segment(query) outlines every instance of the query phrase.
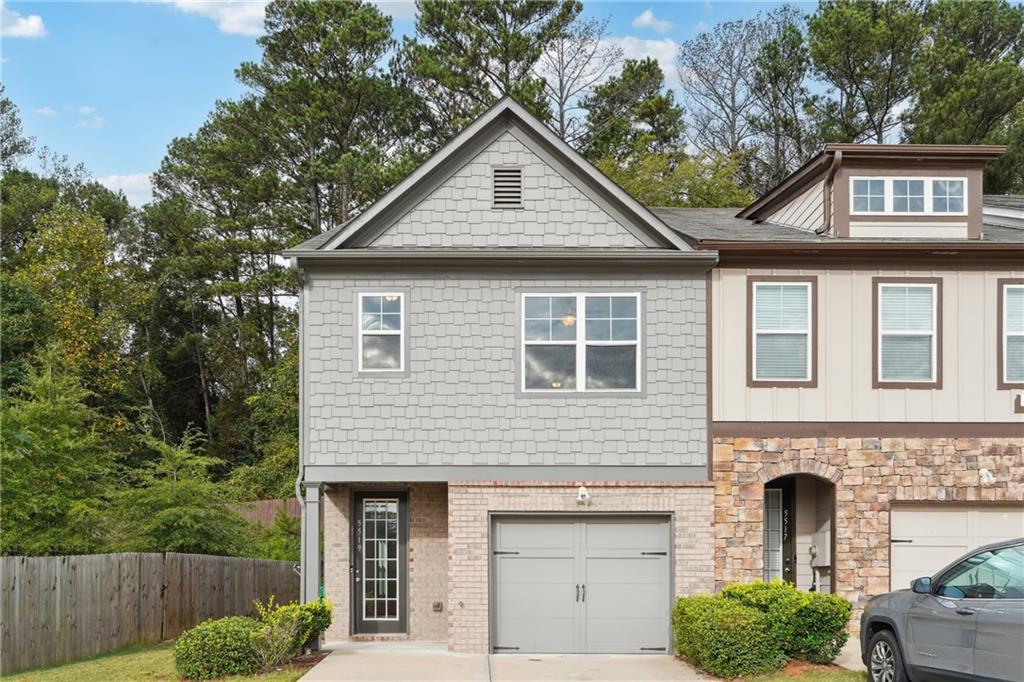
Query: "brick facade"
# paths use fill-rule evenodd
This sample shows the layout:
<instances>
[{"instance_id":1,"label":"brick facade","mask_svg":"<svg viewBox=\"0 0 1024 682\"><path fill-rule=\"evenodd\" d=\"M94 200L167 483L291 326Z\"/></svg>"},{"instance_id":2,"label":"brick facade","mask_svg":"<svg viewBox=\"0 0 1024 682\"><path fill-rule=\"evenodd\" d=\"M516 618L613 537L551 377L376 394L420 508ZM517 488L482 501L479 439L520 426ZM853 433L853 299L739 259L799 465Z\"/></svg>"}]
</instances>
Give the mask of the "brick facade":
<instances>
[{"instance_id":1,"label":"brick facade","mask_svg":"<svg viewBox=\"0 0 1024 682\"><path fill-rule=\"evenodd\" d=\"M542 482L451 482L448 491L449 553L448 644L451 651L470 653L487 653L489 647L489 512L541 512L586 514L632 512L663 512L674 515L674 589L677 594L711 592L714 586L713 530L712 523L713 490L708 483L691 484L618 482L585 483L592 496L590 505L582 507L575 502L578 483Z\"/></svg>"},{"instance_id":2,"label":"brick facade","mask_svg":"<svg viewBox=\"0 0 1024 682\"><path fill-rule=\"evenodd\" d=\"M836 484L835 555L836 559L835 590L858 607L866 597L889 591L889 517L891 504L905 502L1024 502L1024 438L760 438L722 437L714 439L715 525L715 571L718 584L762 578L763 565L763 514L764 484L782 475L808 473ZM979 470L985 468L993 474L995 481L984 488L980 483Z\"/></svg>"},{"instance_id":3,"label":"brick facade","mask_svg":"<svg viewBox=\"0 0 1024 682\"><path fill-rule=\"evenodd\" d=\"M433 611L434 602L445 603L448 578L447 490L445 484L408 485L408 577L409 639L429 641L444 641L447 629L446 613ZM342 639L350 637L351 607L351 580L350 571L352 495L350 486L334 485L326 488L323 496L324 586L326 595L333 603L333 621L326 634L326 639ZM360 490L374 486L359 486Z\"/></svg>"}]
</instances>

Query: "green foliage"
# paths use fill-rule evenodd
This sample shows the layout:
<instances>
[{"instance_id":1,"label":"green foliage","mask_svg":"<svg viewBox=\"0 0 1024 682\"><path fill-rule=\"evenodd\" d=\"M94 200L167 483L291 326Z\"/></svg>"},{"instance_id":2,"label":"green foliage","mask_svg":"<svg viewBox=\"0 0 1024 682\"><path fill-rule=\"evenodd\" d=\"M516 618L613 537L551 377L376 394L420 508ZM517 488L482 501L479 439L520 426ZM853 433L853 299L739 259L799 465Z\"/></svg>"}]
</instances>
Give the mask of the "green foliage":
<instances>
[{"instance_id":1,"label":"green foliage","mask_svg":"<svg viewBox=\"0 0 1024 682\"><path fill-rule=\"evenodd\" d=\"M203 680L232 675L252 675L260 670L260 661L254 642L261 632L261 622L251 618L235 616L206 621L182 633L174 647L175 668L181 677L194 680Z\"/></svg>"},{"instance_id":2,"label":"green foliage","mask_svg":"<svg viewBox=\"0 0 1024 682\"><path fill-rule=\"evenodd\" d=\"M736 584L727 586L721 591L721 596L763 612L768 619L772 633L780 642L787 656L815 663L830 664L840 652L848 637L846 628L852 609L851 603L837 595L802 592L790 584L779 580L768 582L757 581L747 584Z\"/></svg>"},{"instance_id":3,"label":"green foliage","mask_svg":"<svg viewBox=\"0 0 1024 682\"><path fill-rule=\"evenodd\" d=\"M583 8L579 0L503 0L499 2L483 2L472 0L418 0L415 38L405 40L401 64L407 69L416 89L429 111L428 125L435 143L446 141L502 95L509 94L543 121L550 117L550 107L544 92L543 81L534 74L542 54L555 38L561 35Z\"/></svg>"},{"instance_id":4,"label":"green foliage","mask_svg":"<svg viewBox=\"0 0 1024 682\"><path fill-rule=\"evenodd\" d=\"M772 633L769 618L759 610L719 596L699 595L679 598L673 612L673 627L677 654L690 663L718 677L729 678L767 672L781 667L787 662L779 641Z\"/></svg>"},{"instance_id":5,"label":"green foliage","mask_svg":"<svg viewBox=\"0 0 1024 682\"><path fill-rule=\"evenodd\" d=\"M845 142L860 141L867 138L879 143L885 142L885 134L898 124L897 107L911 92L910 73L923 32L921 5L915 0L828 0L820 3L817 12L808 19L809 51L814 73L832 89L832 97L817 97L812 100L824 138L829 141Z\"/></svg>"},{"instance_id":6,"label":"green foliage","mask_svg":"<svg viewBox=\"0 0 1024 682\"><path fill-rule=\"evenodd\" d=\"M266 604L255 601L254 606L262 623L268 625L273 632L278 633L289 631L294 633L291 643L289 658L296 656L304 650L330 626L333 616L333 608L331 602L322 598L301 605L295 602L287 604L276 604L272 595Z\"/></svg>"},{"instance_id":7,"label":"green foliage","mask_svg":"<svg viewBox=\"0 0 1024 682\"><path fill-rule=\"evenodd\" d=\"M25 282L15 278L5 272L0 272L0 343L0 395L9 393L26 378L31 356L48 341L50 334L50 326L45 314L44 300Z\"/></svg>"},{"instance_id":8,"label":"green foliage","mask_svg":"<svg viewBox=\"0 0 1024 682\"><path fill-rule=\"evenodd\" d=\"M101 416L88 404L90 393L82 385L79 375L67 361L63 350L50 345L42 350L34 366L30 367L18 396L3 395L0 404L3 427L0 431L0 461L3 474L3 493L0 500L3 522L0 550L4 555L18 554L35 555L90 553L100 548L95 521L101 494L113 477L113 457L97 431Z\"/></svg>"},{"instance_id":9,"label":"green foliage","mask_svg":"<svg viewBox=\"0 0 1024 682\"><path fill-rule=\"evenodd\" d=\"M665 89L664 76L656 60L648 58L641 60L626 60L619 74L598 87L582 104L586 111L588 132L582 143L582 152L588 160L613 159L621 166L636 158L651 155L663 155L674 160L682 156L685 148L683 110L675 101L673 91Z\"/></svg>"},{"instance_id":10,"label":"green foliage","mask_svg":"<svg viewBox=\"0 0 1024 682\"><path fill-rule=\"evenodd\" d=\"M209 470L218 460L195 453L200 436L188 431L177 446L149 438L149 445L157 454L157 460L146 465L136 476L137 480L112 494L107 525L109 546L117 551L197 553L219 555L246 556L253 554L254 542L251 524L226 506L222 488L210 479Z\"/></svg>"},{"instance_id":11,"label":"green foliage","mask_svg":"<svg viewBox=\"0 0 1024 682\"><path fill-rule=\"evenodd\" d=\"M693 157L674 160L667 155L651 153L638 156L625 165L611 156L596 161L597 168L642 203L651 206L684 207L728 207L743 206L753 200L749 192L739 187L736 180L740 168L736 161L727 157L702 158Z\"/></svg>"},{"instance_id":12,"label":"green foliage","mask_svg":"<svg viewBox=\"0 0 1024 682\"><path fill-rule=\"evenodd\" d=\"M262 532L259 547L257 554L260 558L288 561L299 561L301 544L300 533L300 519L288 515L284 507L280 507L277 512L270 528Z\"/></svg>"}]
</instances>

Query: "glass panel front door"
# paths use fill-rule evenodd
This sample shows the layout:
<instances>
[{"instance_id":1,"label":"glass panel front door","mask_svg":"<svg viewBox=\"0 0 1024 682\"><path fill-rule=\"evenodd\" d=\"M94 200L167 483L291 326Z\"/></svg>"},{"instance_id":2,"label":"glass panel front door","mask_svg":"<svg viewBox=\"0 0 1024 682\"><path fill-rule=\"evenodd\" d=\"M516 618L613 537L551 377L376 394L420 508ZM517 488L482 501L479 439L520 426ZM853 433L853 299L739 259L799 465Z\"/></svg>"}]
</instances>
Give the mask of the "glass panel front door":
<instances>
[{"instance_id":1,"label":"glass panel front door","mask_svg":"<svg viewBox=\"0 0 1024 682\"><path fill-rule=\"evenodd\" d=\"M353 564L353 594L355 598L355 633L405 632L406 626L406 558L407 538L406 493L358 493L355 502L353 532L354 559Z\"/></svg>"}]
</instances>

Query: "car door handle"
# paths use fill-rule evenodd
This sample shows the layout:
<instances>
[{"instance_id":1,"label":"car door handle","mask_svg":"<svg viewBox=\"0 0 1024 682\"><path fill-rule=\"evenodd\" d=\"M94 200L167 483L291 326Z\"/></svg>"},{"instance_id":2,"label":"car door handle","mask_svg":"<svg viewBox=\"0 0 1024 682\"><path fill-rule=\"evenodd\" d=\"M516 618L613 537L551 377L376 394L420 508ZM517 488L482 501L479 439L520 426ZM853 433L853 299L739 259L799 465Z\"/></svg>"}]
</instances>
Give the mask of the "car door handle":
<instances>
[{"instance_id":1,"label":"car door handle","mask_svg":"<svg viewBox=\"0 0 1024 682\"><path fill-rule=\"evenodd\" d=\"M976 610L972 608L963 606L956 609L956 613L963 615L972 615L976 614Z\"/></svg>"}]
</instances>

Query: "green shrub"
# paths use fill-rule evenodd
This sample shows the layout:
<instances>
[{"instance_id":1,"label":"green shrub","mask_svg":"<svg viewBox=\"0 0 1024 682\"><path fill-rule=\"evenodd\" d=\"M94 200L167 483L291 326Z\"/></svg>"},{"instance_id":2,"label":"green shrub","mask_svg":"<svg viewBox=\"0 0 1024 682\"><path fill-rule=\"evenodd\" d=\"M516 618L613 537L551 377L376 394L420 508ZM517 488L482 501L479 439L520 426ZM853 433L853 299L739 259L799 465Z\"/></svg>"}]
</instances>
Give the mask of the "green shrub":
<instances>
[{"instance_id":1,"label":"green shrub","mask_svg":"<svg viewBox=\"0 0 1024 682\"><path fill-rule=\"evenodd\" d=\"M766 615L772 634L780 643L787 656L815 663L831 663L841 650L848 637L846 627L852 608L850 603L837 595L801 592L791 585L780 580L775 580L767 583L761 581L726 586L721 593L723 597L759 610Z\"/></svg>"},{"instance_id":2,"label":"green shrub","mask_svg":"<svg viewBox=\"0 0 1024 682\"><path fill-rule=\"evenodd\" d=\"M252 618L233 616L204 622L184 632L177 641L174 648L175 667L179 675L185 678L198 680L209 679L231 675L250 675L260 670L260 662L252 640L261 628L261 624Z\"/></svg>"},{"instance_id":3,"label":"green shrub","mask_svg":"<svg viewBox=\"0 0 1024 682\"><path fill-rule=\"evenodd\" d=\"M326 630L332 621L332 607L331 602L322 598L302 605L294 602L281 605L275 604L273 595L265 605L256 600L255 605L261 622L272 627L275 633L289 631L293 632L290 650L291 657L299 654L317 637Z\"/></svg>"},{"instance_id":4,"label":"green shrub","mask_svg":"<svg viewBox=\"0 0 1024 682\"><path fill-rule=\"evenodd\" d=\"M727 678L771 671L780 668L787 660L779 641L772 633L769 620L764 612L734 600L704 595L679 598L673 613L673 625L678 656L716 676Z\"/></svg>"}]
</instances>

